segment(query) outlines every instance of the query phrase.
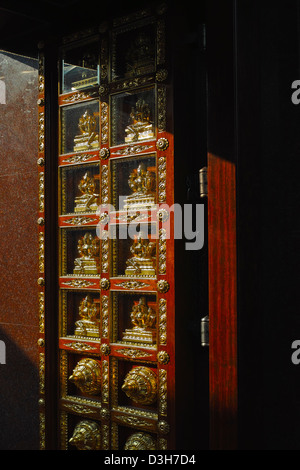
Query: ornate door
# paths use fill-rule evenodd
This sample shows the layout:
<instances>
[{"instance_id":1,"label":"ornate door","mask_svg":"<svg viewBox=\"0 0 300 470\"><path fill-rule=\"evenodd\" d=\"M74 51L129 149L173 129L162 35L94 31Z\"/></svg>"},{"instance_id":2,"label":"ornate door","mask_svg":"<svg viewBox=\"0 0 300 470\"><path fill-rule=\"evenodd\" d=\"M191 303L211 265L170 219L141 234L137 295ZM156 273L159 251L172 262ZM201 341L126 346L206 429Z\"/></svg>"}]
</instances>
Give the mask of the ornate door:
<instances>
[{"instance_id":1,"label":"ornate door","mask_svg":"<svg viewBox=\"0 0 300 470\"><path fill-rule=\"evenodd\" d=\"M175 380L175 294L174 179L173 96L167 41L166 8L148 9L102 24L98 28L64 38L59 48L58 94L50 97L56 100L57 121L56 162L52 167L57 176L57 195L48 187L49 197L57 198L56 233L57 282L52 281L48 296L55 294L57 307L48 312L44 305L48 279L41 268L39 283L40 312L41 406L41 448L55 446L60 449L143 450L170 450L175 448L176 423ZM44 88L43 52L40 54L40 137L39 160L40 202L39 248L41 266L47 241L47 219L44 206L45 144L45 123L51 125L52 116L47 117L47 98ZM47 444L48 426L54 427L55 444ZM48 363L56 358L57 368ZM57 416L50 425L50 414ZM47 380L52 393L47 393Z\"/></svg>"}]
</instances>

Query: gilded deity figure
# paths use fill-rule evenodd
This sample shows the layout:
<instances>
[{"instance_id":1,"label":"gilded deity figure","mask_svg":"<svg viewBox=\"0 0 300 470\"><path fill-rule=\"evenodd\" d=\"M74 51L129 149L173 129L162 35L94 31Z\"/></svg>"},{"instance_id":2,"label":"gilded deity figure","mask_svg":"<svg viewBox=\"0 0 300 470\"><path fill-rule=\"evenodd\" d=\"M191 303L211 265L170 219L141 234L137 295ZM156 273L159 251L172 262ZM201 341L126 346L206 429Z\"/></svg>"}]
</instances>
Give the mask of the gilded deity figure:
<instances>
[{"instance_id":1,"label":"gilded deity figure","mask_svg":"<svg viewBox=\"0 0 300 470\"><path fill-rule=\"evenodd\" d=\"M145 297L141 297L138 302L133 305L130 315L131 321L133 325L133 329L127 329L123 335L123 341L130 341L142 343L153 344L155 343L156 331L155 327L156 325L156 313L154 309L148 305Z\"/></svg>"},{"instance_id":2,"label":"gilded deity figure","mask_svg":"<svg viewBox=\"0 0 300 470\"><path fill-rule=\"evenodd\" d=\"M132 276L155 276L155 260L156 262L155 253L156 249L155 242L150 242L143 232L139 232L139 235L135 238L131 247L130 246L130 251L133 256L126 261L127 268L125 270L125 275Z\"/></svg>"},{"instance_id":3,"label":"gilded deity figure","mask_svg":"<svg viewBox=\"0 0 300 470\"><path fill-rule=\"evenodd\" d=\"M154 131L153 124L150 119L151 117L151 113L149 105L142 99L140 99L136 102L136 106L132 108L130 115L130 124L126 127L125 132L126 133L125 142L131 142L149 139L154 137Z\"/></svg>"},{"instance_id":4,"label":"gilded deity figure","mask_svg":"<svg viewBox=\"0 0 300 470\"><path fill-rule=\"evenodd\" d=\"M81 319L75 322L76 329L75 330L75 335L84 336L99 337L99 308L90 295L86 295L80 303L79 308L79 315Z\"/></svg>"},{"instance_id":5,"label":"gilded deity figure","mask_svg":"<svg viewBox=\"0 0 300 470\"><path fill-rule=\"evenodd\" d=\"M124 209L137 209L150 208L155 205L155 173L148 168L145 168L145 164L140 163L137 169L133 170L129 176L128 185L132 191L131 195L127 196L124 202Z\"/></svg>"},{"instance_id":6,"label":"gilded deity figure","mask_svg":"<svg viewBox=\"0 0 300 470\"><path fill-rule=\"evenodd\" d=\"M74 266L73 274L86 274L97 275L99 272L99 240L96 235L94 238L91 233L87 232L84 236L79 239L78 242L77 249L80 256L74 260Z\"/></svg>"},{"instance_id":7,"label":"gilded deity figure","mask_svg":"<svg viewBox=\"0 0 300 470\"><path fill-rule=\"evenodd\" d=\"M81 192L81 196L75 197L75 212L96 211L98 207L99 196L96 192L96 184L95 177L91 176L89 172L86 172L83 177L82 177L78 186L79 191Z\"/></svg>"},{"instance_id":8,"label":"gilded deity figure","mask_svg":"<svg viewBox=\"0 0 300 470\"><path fill-rule=\"evenodd\" d=\"M97 133L97 122L96 117L90 114L89 110L86 110L79 120L78 126L80 131L79 135L75 136L74 143L74 151L77 152L77 151L90 150L99 147L99 137Z\"/></svg>"}]
</instances>

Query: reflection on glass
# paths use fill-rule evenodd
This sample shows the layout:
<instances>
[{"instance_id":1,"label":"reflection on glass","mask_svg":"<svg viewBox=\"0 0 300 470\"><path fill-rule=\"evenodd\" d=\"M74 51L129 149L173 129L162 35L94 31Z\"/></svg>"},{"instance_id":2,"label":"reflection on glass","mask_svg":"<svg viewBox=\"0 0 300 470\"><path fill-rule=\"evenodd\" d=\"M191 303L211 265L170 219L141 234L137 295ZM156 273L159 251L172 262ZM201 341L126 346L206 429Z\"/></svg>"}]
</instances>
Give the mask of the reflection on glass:
<instances>
[{"instance_id":1,"label":"reflection on glass","mask_svg":"<svg viewBox=\"0 0 300 470\"><path fill-rule=\"evenodd\" d=\"M126 143L139 142L155 138L155 129L156 125L155 120L155 99L154 88L135 93L125 93L113 95L111 99L112 109L112 145L117 145Z\"/></svg>"},{"instance_id":2,"label":"reflection on glass","mask_svg":"<svg viewBox=\"0 0 300 470\"><path fill-rule=\"evenodd\" d=\"M63 154L67 153L91 150L99 148L99 105L97 101L90 102L61 108L61 151Z\"/></svg>"},{"instance_id":3,"label":"reflection on glass","mask_svg":"<svg viewBox=\"0 0 300 470\"><path fill-rule=\"evenodd\" d=\"M62 84L62 93L70 92L82 89L99 84L99 60L98 56L97 43L77 47L79 48L64 51L64 57L62 61L62 73L63 77Z\"/></svg>"},{"instance_id":4,"label":"reflection on glass","mask_svg":"<svg viewBox=\"0 0 300 470\"><path fill-rule=\"evenodd\" d=\"M156 33L155 28L155 23L151 24L144 24L143 26L124 31L118 31L114 32L113 37L112 72L112 80L123 78L131 77L153 72L155 68Z\"/></svg>"}]
</instances>

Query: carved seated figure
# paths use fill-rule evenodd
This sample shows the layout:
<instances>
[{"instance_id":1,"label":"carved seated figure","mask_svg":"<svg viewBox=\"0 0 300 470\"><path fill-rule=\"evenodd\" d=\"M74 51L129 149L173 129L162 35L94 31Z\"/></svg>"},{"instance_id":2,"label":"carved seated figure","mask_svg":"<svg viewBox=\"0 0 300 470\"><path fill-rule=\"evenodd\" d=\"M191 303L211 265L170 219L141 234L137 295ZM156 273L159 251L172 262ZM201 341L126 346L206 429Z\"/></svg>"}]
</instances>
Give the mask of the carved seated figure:
<instances>
[{"instance_id":1,"label":"carved seated figure","mask_svg":"<svg viewBox=\"0 0 300 470\"><path fill-rule=\"evenodd\" d=\"M92 234L87 232L84 236L79 239L77 247L79 257L75 259L74 263L74 267L73 274L84 274L97 275L99 272L99 240L96 235L94 238Z\"/></svg>"},{"instance_id":2,"label":"carved seated figure","mask_svg":"<svg viewBox=\"0 0 300 470\"><path fill-rule=\"evenodd\" d=\"M145 166L141 163L130 175L128 182L129 186L132 190L132 194L126 197L124 204L124 209L136 209L149 208L155 204L155 173L149 169L145 169Z\"/></svg>"},{"instance_id":3,"label":"carved seated figure","mask_svg":"<svg viewBox=\"0 0 300 470\"><path fill-rule=\"evenodd\" d=\"M150 108L148 104L143 100L139 99L136 104L135 108L133 107L130 115L131 123L126 127L125 132L126 133L125 142L131 142L149 139L154 137L154 133L153 124L150 120Z\"/></svg>"},{"instance_id":4,"label":"carved seated figure","mask_svg":"<svg viewBox=\"0 0 300 470\"><path fill-rule=\"evenodd\" d=\"M77 151L90 150L99 147L99 137L97 133L97 121L95 117L91 115L87 109L84 114L80 117L78 126L80 131L79 135L75 136L74 143L74 151L77 152Z\"/></svg>"},{"instance_id":5,"label":"carved seated figure","mask_svg":"<svg viewBox=\"0 0 300 470\"><path fill-rule=\"evenodd\" d=\"M96 211L98 207L98 202L99 196L96 192L96 182L94 177L89 174L89 172L86 172L80 181L78 188L82 194L82 195L75 198L75 212Z\"/></svg>"},{"instance_id":6,"label":"carved seated figure","mask_svg":"<svg viewBox=\"0 0 300 470\"><path fill-rule=\"evenodd\" d=\"M133 256L126 261L127 268L125 270L125 275L132 276L155 276L156 273L155 268L155 260L156 262L155 253L155 242L150 242L148 238L147 239L141 231L138 236L134 241L130 249Z\"/></svg>"},{"instance_id":7,"label":"carved seated figure","mask_svg":"<svg viewBox=\"0 0 300 470\"><path fill-rule=\"evenodd\" d=\"M132 329L127 329L123 335L123 341L130 341L142 343L153 344L156 342L156 331L155 327L156 321L156 314L155 310L148 305L145 297L141 297L138 303L135 303L130 314L131 321L133 325L134 325Z\"/></svg>"},{"instance_id":8,"label":"carved seated figure","mask_svg":"<svg viewBox=\"0 0 300 470\"><path fill-rule=\"evenodd\" d=\"M81 302L79 308L79 315L82 319L75 322L76 329L75 330L75 335L95 337L99 337L99 308L91 297L88 294Z\"/></svg>"}]
</instances>

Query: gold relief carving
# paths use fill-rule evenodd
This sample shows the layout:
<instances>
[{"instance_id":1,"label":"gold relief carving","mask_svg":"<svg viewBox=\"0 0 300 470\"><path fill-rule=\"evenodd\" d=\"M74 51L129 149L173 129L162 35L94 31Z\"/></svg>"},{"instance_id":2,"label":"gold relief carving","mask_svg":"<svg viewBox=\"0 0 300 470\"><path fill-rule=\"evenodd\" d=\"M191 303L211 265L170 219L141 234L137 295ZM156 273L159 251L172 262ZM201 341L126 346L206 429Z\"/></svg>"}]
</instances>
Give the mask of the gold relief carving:
<instances>
[{"instance_id":1,"label":"gold relief carving","mask_svg":"<svg viewBox=\"0 0 300 470\"><path fill-rule=\"evenodd\" d=\"M141 404L151 404L156 401L157 395L157 377L155 373L150 369L142 366L138 366L131 369L125 378L122 388L126 395L135 402Z\"/></svg>"},{"instance_id":2,"label":"gold relief carving","mask_svg":"<svg viewBox=\"0 0 300 470\"><path fill-rule=\"evenodd\" d=\"M86 172L83 177L82 177L78 186L79 191L81 192L81 196L75 197L75 210L74 208L75 213L80 212L93 211L94 213L97 209L99 204L99 194L96 193L96 179L88 172Z\"/></svg>"},{"instance_id":3,"label":"gold relief carving","mask_svg":"<svg viewBox=\"0 0 300 470\"><path fill-rule=\"evenodd\" d=\"M154 131L153 122L151 121L150 108L148 104L144 100L140 99L136 102L136 107L132 109L130 114L131 122L125 130L126 135L125 142L142 141L140 140L150 139L154 137Z\"/></svg>"},{"instance_id":4,"label":"gold relief carving","mask_svg":"<svg viewBox=\"0 0 300 470\"><path fill-rule=\"evenodd\" d=\"M102 166L101 181L102 185L101 190L101 203L105 205L106 203L107 205L109 200L108 179L108 165L104 165Z\"/></svg>"},{"instance_id":5,"label":"gold relief carving","mask_svg":"<svg viewBox=\"0 0 300 470\"><path fill-rule=\"evenodd\" d=\"M141 351L137 349L131 349L133 348L127 349L127 348L125 349L117 349L116 352L123 355L123 356L135 359L145 358L150 356L150 354L143 351Z\"/></svg>"},{"instance_id":6,"label":"gold relief carving","mask_svg":"<svg viewBox=\"0 0 300 470\"><path fill-rule=\"evenodd\" d=\"M39 172L38 195L38 197L39 211L42 212L44 211L44 172Z\"/></svg>"},{"instance_id":7,"label":"gold relief carving","mask_svg":"<svg viewBox=\"0 0 300 470\"><path fill-rule=\"evenodd\" d=\"M45 448L45 413L42 411L40 411L39 416L39 427L40 445L40 450L44 450Z\"/></svg>"},{"instance_id":8,"label":"gold relief carving","mask_svg":"<svg viewBox=\"0 0 300 470\"><path fill-rule=\"evenodd\" d=\"M81 319L75 322L75 335L84 336L99 337L99 307L95 301L94 301L90 295L88 295L81 300L79 307L79 316Z\"/></svg>"},{"instance_id":9,"label":"gold relief carving","mask_svg":"<svg viewBox=\"0 0 300 470\"><path fill-rule=\"evenodd\" d=\"M99 273L99 240L97 236L93 237L91 233L87 232L84 236L79 239L78 242L77 249L79 254L79 258L76 258L74 262L74 267L73 274L88 274L95 275Z\"/></svg>"},{"instance_id":10,"label":"gold relief carving","mask_svg":"<svg viewBox=\"0 0 300 470\"><path fill-rule=\"evenodd\" d=\"M159 86L158 89L158 132L162 132L166 131L166 113L167 105L166 90L164 86Z\"/></svg>"},{"instance_id":11,"label":"gold relief carving","mask_svg":"<svg viewBox=\"0 0 300 470\"><path fill-rule=\"evenodd\" d=\"M159 158L158 163L158 201L161 203L165 202L166 198L166 157L163 156Z\"/></svg>"},{"instance_id":12,"label":"gold relief carving","mask_svg":"<svg viewBox=\"0 0 300 470\"><path fill-rule=\"evenodd\" d=\"M152 147L152 145L132 145L121 149L120 149L114 152L116 154L124 156L137 154L146 151Z\"/></svg>"},{"instance_id":13,"label":"gold relief carving","mask_svg":"<svg viewBox=\"0 0 300 470\"><path fill-rule=\"evenodd\" d=\"M168 148L169 144L168 140L165 138L163 137L157 140L159 141L156 142L156 146L158 150L166 150Z\"/></svg>"},{"instance_id":14,"label":"gold relief carving","mask_svg":"<svg viewBox=\"0 0 300 470\"><path fill-rule=\"evenodd\" d=\"M156 260L155 255L155 248L156 250L155 242L151 242L146 236L143 232L139 232L138 236L133 242L130 248L130 250L133 256L126 261L127 268L125 270L125 275L131 276L135 276L139 275L144 276L155 276L155 264Z\"/></svg>"},{"instance_id":15,"label":"gold relief carving","mask_svg":"<svg viewBox=\"0 0 300 470\"><path fill-rule=\"evenodd\" d=\"M99 147L99 144L97 130L97 121L94 115L93 117L87 109L79 120L78 126L80 131L79 135L75 136L74 141L74 152L93 149Z\"/></svg>"},{"instance_id":16,"label":"gold relief carving","mask_svg":"<svg viewBox=\"0 0 300 470\"><path fill-rule=\"evenodd\" d=\"M74 350L78 352L87 352L94 349L94 346L90 346L89 344L82 342L72 342L70 343L64 343L64 346Z\"/></svg>"},{"instance_id":17,"label":"gold relief carving","mask_svg":"<svg viewBox=\"0 0 300 470\"><path fill-rule=\"evenodd\" d=\"M102 148L100 151L100 158L103 160L105 160L109 158L110 154L110 150L107 148Z\"/></svg>"},{"instance_id":18,"label":"gold relief carving","mask_svg":"<svg viewBox=\"0 0 300 470\"><path fill-rule=\"evenodd\" d=\"M170 428L169 424L165 421L159 421L157 425L158 431L162 434L168 434L170 430Z\"/></svg>"},{"instance_id":19,"label":"gold relief carving","mask_svg":"<svg viewBox=\"0 0 300 470\"><path fill-rule=\"evenodd\" d=\"M146 343L151 345L156 342L156 311L152 307L148 305L145 297L141 297L138 302L133 305L132 310L130 314L131 321L134 328L128 329L123 333L123 341L131 341L139 343Z\"/></svg>"},{"instance_id":20,"label":"gold relief carving","mask_svg":"<svg viewBox=\"0 0 300 470\"><path fill-rule=\"evenodd\" d=\"M97 156L97 154L90 154L84 153L82 154L76 155L63 159L64 163L71 163L69 164L81 163L85 162Z\"/></svg>"},{"instance_id":21,"label":"gold relief carving","mask_svg":"<svg viewBox=\"0 0 300 470\"><path fill-rule=\"evenodd\" d=\"M37 343L39 347L43 347L45 346L45 342L44 338L39 338L37 342Z\"/></svg>"},{"instance_id":22,"label":"gold relief carving","mask_svg":"<svg viewBox=\"0 0 300 470\"><path fill-rule=\"evenodd\" d=\"M161 438L159 438L158 441L158 446L159 450L167 450L168 448L167 443L167 439Z\"/></svg>"},{"instance_id":23,"label":"gold relief carving","mask_svg":"<svg viewBox=\"0 0 300 470\"><path fill-rule=\"evenodd\" d=\"M45 222L45 219L43 217L39 217L37 221L38 225L43 226L44 226Z\"/></svg>"},{"instance_id":24,"label":"gold relief carving","mask_svg":"<svg viewBox=\"0 0 300 470\"><path fill-rule=\"evenodd\" d=\"M110 412L109 410L105 408L101 408L100 413L100 417L103 419L108 420L110 416Z\"/></svg>"},{"instance_id":25,"label":"gold relief carving","mask_svg":"<svg viewBox=\"0 0 300 470\"><path fill-rule=\"evenodd\" d=\"M159 247L158 266L158 270L159 274L166 274L166 245L166 230L162 228L162 229L159 230Z\"/></svg>"},{"instance_id":26,"label":"gold relief carving","mask_svg":"<svg viewBox=\"0 0 300 470\"><path fill-rule=\"evenodd\" d=\"M106 360L102 360L102 399L103 403L108 403L109 401L109 368L108 361Z\"/></svg>"},{"instance_id":27,"label":"gold relief carving","mask_svg":"<svg viewBox=\"0 0 300 470\"><path fill-rule=\"evenodd\" d=\"M100 426L96 422L87 420L81 420L76 426L73 434L69 442L71 444L75 446L79 450L101 450L101 437Z\"/></svg>"},{"instance_id":28,"label":"gold relief carving","mask_svg":"<svg viewBox=\"0 0 300 470\"><path fill-rule=\"evenodd\" d=\"M169 212L165 209L162 208L157 211L157 216L158 220L162 222L166 222L169 218Z\"/></svg>"},{"instance_id":29,"label":"gold relief carving","mask_svg":"<svg viewBox=\"0 0 300 470\"><path fill-rule=\"evenodd\" d=\"M148 284L144 282L140 281L124 281L124 282L116 284L117 287L121 287L125 289L132 290L141 289L147 286L148 286Z\"/></svg>"},{"instance_id":30,"label":"gold relief carving","mask_svg":"<svg viewBox=\"0 0 300 470\"><path fill-rule=\"evenodd\" d=\"M167 79L168 75L168 71L165 69L160 69L156 74L156 80L160 82L161 82Z\"/></svg>"},{"instance_id":31,"label":"gold relief carving","mask_svg":"<svg viewBox=\"0 0 300 470\"><path fill-rule=\"evenodd\" d=\"M102 427L102 450L109 450L109 426L105 424L103 424Z\"/></svg>"},{"instance_id":32,"label":"gold relief carving","mask_svg":"<svg viewBox=\"0 0 300 470\"><path fill-rule=\"evenodd\" d=\"M40 353L39 356L39 385L40 393L43 394L45 393L45 355L44 353Z\"/></svg>"},{"instance_id":33,"label":"gold relief carving","mask_svg":"<svg viewBox=\"0 0 300 470\"><path fill-rule=\"evenodd\" d=\"M43 157L40 157L37 161L37 165L41 167L44 167L45 163L45 161Z\"/></svg>"},{"instance_id":34,"label":"gold relief carving","mask_svg":"<svg viewBox=\"0 0 300 470\"><path fill-rule=\"evenodd\" d=\"M101 260L102 272L107 274L109 265L108 267L109 260L108 256L109 250L109 242L108 231L104 231L104 229L101 233Z\"/></svg>"},{"instance_id":35,"label":"gold relief carving","mask_svg":"<svg viewBox=\"0 0 300 470\"><path fill-rule=\"evenodd\" d=\"M78 414L92 415L96 412L95 411L89 408L79 404L75 403L65 403L64 406L64 408L66 408L71 411Z\"/></svg>"},{"instance_id":36,"label":"gold relief carving","mask_svg":"<svg viewBox=\"0 0 300 470\"><path fill-rule=\"evenodd\" d=\"M108 290L110 287L110 283L109 279L105 278L102 278L100 281L100 283L101 289L106 290Z\"/></svg>"},{"instance_id":37,"label":"gold relief carving","mask_svg":"<svg viewBox=\"0 0 300 470\"><path fill-rule=\"evenodd\" d=\"M107 338L108 336L108 325L109 311L108 306L109 308L109 300L108 296L104 295L102 295L101 300L102 306L101 310L102 316L101 314L102 320L102 336L103 338Z\"/></svg>"},{"instance_id":38,"label":"gold relief carving","mask_svg":"<svg viewBox=\"0 0 300 470\"><path fill-rule=\"evenodd\" d=\"M39 271L40 273L44 273L44 234L43 232L39 232L39 267Z\"/></svg>"},{"instance_id":39,"label":"gold relief carving","mask_svg":"<svg viewBox=\"0 0 300 470\"><path fill-rule=\"evenodd\" d=\"M169 283L165 280L159 280L157 283L157 288L159 292L164 293L168 292L169 288Z\"/></svg>"},{"instance_id":40,"label":"gold relief carving","mask_svg":"<svg viewBox=\"0 0 300 470\"><path fill-rule=\"evenodd\" d=\"M124 209L129 210L146 208L148 209L155 205L155 172L149 168L145 168L144 164L141 163L137 169L133 170L129 177L128 183L131 190L132 190L132 194L126 197L124 201Z\"/></svg>"},{"instance_id":41,"label":"gold relief carving","mask_svg":"<svg viewBox=\"0 0 300 470\"><path fill-rule=\"evenodd\" d=\"M64 220L64 223L72 225L76 225L78 226L90 224L94 222L95 222L95 218L90 217L78 216L70 219Z\"/></svg>"},{"instance_id":42,"label":"gold relief carving","mask_svg":"<svg viewBox=\"0 0 300 470\"><path fill-rule=\"evenodd\" d=\"M62 101L65 103L72 103L80 100L87 99L91 98L97 95L97 92L92 92L88 93L84 92L79 92L70 96L64 97Z\"/></svg>"},{"instance_id":43,"label":"gold relief carving","mask_svg":"<svg viewBox=\"0 0 300 470\"><path fill-rule=\"evenodd\" d=\"M45 123L45 116L44 112L40 112L39 115L38 119L39 133L39 152L43 152L44 151L45 135L44 137Z\"/></svg>"},{"instance_id":44,"label":"gold relief carving","mask_svg":"<svg viewBox=\"0 0 300 470\"><path fill-rule=\"evenodd\" d=\"M124 423L131 426L144 427L151 427L151 424L148 422L137 417L133 416L126 416L122 415L124 416L118 416L117 419L123 423Z\"/></svg>"},{"instance_id":45,"label":"gold relief carving","mask_svg":"<svg viewBox=\"0 0 300 470\"><path fill-rule=\"evenodd\" d=\"M159 342L162 346L167 344L167 303L166 299L160 299L159 302L159 332L158 330L159 338Z\"/></svg>"},{"instance_id":46,"label":"gold relief carving","mask_svg":"<svg viewBox=\"0 0 300 470\"><path fill-rule=\"evenodd\" d=\"M61 351L60 364L60 369L61 385L61 389L62 397L66 396L67 394L67 387L68 367L68 359L67 352L64 350Z\"/></svg>"},{"instance_id":47,"label":"gold relief carving","mask_svg":"<svg viewBox=\"0 0 300 470\"><path fill-rule=\"evenodd\" d=\"M157 65L161 65L164 64L165 60L165 22L163 19L159 19L157 23L157 55L156 62L157 60Z\"/></svg>"},{"instance_id":48,"label":"gold relief carving","mask_svg":"<svg viewBox=\"0 0 300 470\"><path fill-rule=\"evenodd\" d=\"M111 84L111 92L114 92L118 91L123 90L126 88L133 88L146 85L149 84L154 81L152 76L147 76L145 77L128 79L120 81L120 82Z\"/></svg>"},{"instance_id":49,"label":"gold relief carving","mask_svg":"<svg viewBox=\"0 0 300 470\"><path fill-rule=\"evenodd\" d=\"M107 356L108 355L109 355L111 350L110 349L109 345L105 343L102 343L100 347L100 351L101 355Z\"/></svg>"},{"instance_id":50,"label":"gold relief carving","mask_svg":"<svg viewBox=\"0 0 300 470\"><path fill-rule=\"evenodd\" d=\"M73 280L63 282L64 285L76 288L86 288L95 285L95 283L90 281L73 279Z\"/></svg>"},{"instance_id":51,"label":"gold relief carving","mask_svg":"<svg viewBox=\"0 0 300 470\"><path fill-rule=\"evenodd\" d=\"M147 214L141 214L137 211L138 212L134 212L123 214L118 214L116 215L116 219L117 219L124 222L130 222L134 220L135 222L147 219L149 218L149 215Z\"/></svg>"},{"instance_id":52,"label":"gold relief carving","mask_svg":"<svg viewBox=\"0 0 300 470\"><path fill-rule=\"evenodd\" d=\"M168 364L170 360L169 354L165 351L160 351L157 355L157 359L160 364Z\"/></svg>"},{"instance_id":53,"label":"gold relief carving","mask_svg":"<svg viewBox=\"0 0 300 470\"><path fill-rule=\"evenodd\" d=\"M124 450L156 450L156 443L153 437L147 433L139 432L140 433L135 433L130 436L127 440L124 447Z\"/></svg>"},{"instance_id":54,"label":"gold relief carving","mask_svg":"<svg viewBox=\"0 0 300 470\"><path fill-rule=\"evenodd\" d=\"M44 333L44 324L45 316L44 318L45 311L44 292L39 292L38 294L39 312L39 331L40 333Z\"/></svg>"},{"instance_id":55,"label":"gold relief carving","mask_svg":"<svg viewBox=\"0 0 300 470\"><path fill-rule=\"evenodd\" d=\"M101 104L101 143L104 144L108 142L108 105L107 103L102 101Z\"/></svg>"},{"instance_id":56,"label":"gold relief carving","mask_svg":"<svg viewBox=\"0 0 300 470\"><path fill-rule=\"evenodd\" d=\"M39 277L41 278L38 278L37 282L39 286L44 286L45 285L45 281L43 277Z\"/></svg>"},{"instance_id":57,"label":"gold relief carving","mask_svg":"<svg viewBox=\"0 0 300 470\"><path fill-rule=\"evenodd\" d=\"M101 383L100 372L101 372L100 365L98 361L94 359L85 358L79 361L74 369L72 374L68 379L75 384L83 393L90 395L96 395L100 393L100 387Z\"/></svg>"},{"instance_id":58,"label":"gold relief carving","mask_svg":"<svg viewBox=\"0 0 300 470\"><path fill-rule=\"evenodd\" d=\"M163 369L162 369L160 370L159 371L159 388L158 392L159 398L159 411L160 415L165 416L167 416L167 371Z\"/></svg>"}]
</instances>

